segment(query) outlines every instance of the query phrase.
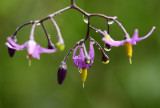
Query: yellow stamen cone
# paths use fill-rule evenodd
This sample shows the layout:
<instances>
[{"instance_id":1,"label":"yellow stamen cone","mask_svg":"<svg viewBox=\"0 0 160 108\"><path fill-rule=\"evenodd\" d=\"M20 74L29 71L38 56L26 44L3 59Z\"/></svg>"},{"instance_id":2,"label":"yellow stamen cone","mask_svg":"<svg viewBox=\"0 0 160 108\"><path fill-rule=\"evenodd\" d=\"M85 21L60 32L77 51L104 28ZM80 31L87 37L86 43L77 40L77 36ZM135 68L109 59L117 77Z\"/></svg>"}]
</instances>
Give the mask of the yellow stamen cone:
<instances>
[{"instance_id":1,"label":"yellow stamen cone","mask_svg":"<svg viewBox=\"0 0 160 108\"><path fill-rule=\"evenodd\" d=\"M87 76L87 68L85 69L81 69L81 76L83 84L83 88L84 88L84 84L86 80Z\"/></svg>"},{"instance_id":2,"label":"yellow stamen cone","mask_svg":"<svg viewBox=\"0 0 160 108\"><path fill-rule=\"evenodd\" d=\"M130 64L132 64L131 57L132 59L132 45L128 42L125 43L125 44L127 55L128 55Z\"/></svg>"}]
</instances>

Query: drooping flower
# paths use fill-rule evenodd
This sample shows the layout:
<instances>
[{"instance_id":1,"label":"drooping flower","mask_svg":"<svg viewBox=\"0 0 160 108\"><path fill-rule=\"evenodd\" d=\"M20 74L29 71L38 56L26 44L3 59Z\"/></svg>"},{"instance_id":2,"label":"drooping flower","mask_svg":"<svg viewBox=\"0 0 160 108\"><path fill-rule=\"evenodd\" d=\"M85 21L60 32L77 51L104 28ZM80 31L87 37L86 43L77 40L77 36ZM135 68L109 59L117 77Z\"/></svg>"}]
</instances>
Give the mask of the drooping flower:
<instances>
[{"instance_id":1,"label":"drooping flower","mask_svg":"<svg viewBox=\"0 0 160 108\"><path fill-rule=\"evenodd\" d=\"M136 29L132 38L126 38L125 40L117 41L113 40L107 32L108 31L104 31L104 37L102 39L104 42L112 46L120 46L124 44L126 42L130 43L132 45L136 45L136 42L138 42L142 40L148 38L146 37L150 36L153 31L154 31L155 27L152 27L151 31L146 35L147 36L141 37L139 39L138 34L138 29Z\"/></svg>"},{"instance_id":2,"label":"drooping flower","mask_svg":"<svg viewBox=\"0 0 160 108\"><path fill-rule=\"evenodd\" d=\"M84 84L86 80L87 74L87 68L91 67L92 64L94 60L94 50L92 42L90 42L90 47L89 54L88 54L84 45L85 44L80 45L76 47L73 53L73 61L76 66L81 69L81 74L83 85L84 88ZM78 56L76 56L76 52L79 47L80 51Z\"/></svg>"},{"instance_id":3,"label":"drooping flower","mask_svg":"<svg viewBox=\"0 0 160 108\"><path fill-rule=\"evenodd\" d=\"M130 36L125 37L125 39L120 41L117 41L113 40L107 32L108 31L104 31L104 37L102 39L104 42L111 46L117 46L115 47L120 46L125 44L126 49L128 57L129 57L130 63L131 65L132 61L131 63L132 53L132 45L136 45L136 42L138 42L144 39L145 39L151 35L155 28L156 27L152 27L151 31L146 35L147 36L141 37L139 39L138 34L138 29L136 29L132 38L128 37Z\"/></svg>"},{"instance_id":4,"label":"drooping flower","mask_svg":"<svg viewBox=\"0 0 160 108\"><path fill-rule=\"evenodd\" d=\"M29 41L23 44L24 45L19 45L14 41L10 38L12 37L9 37L7 38L8 42L4 43L10 48L16 50L22 50L27 48L28 53L27 57L29 60L30 61L32 57L37 58L35 59L40 59L40 53L52 53L57 51L57 49L47 49L42 47L35 42L34 37L34 31L36 24L37 23L35 23L32 28L31 31L31 33ZM30 66L30 63L29 64Z\"/></svg>"},{"instance_id":5,"label":"drooping flower","mask_svg":"<svg viewBox=\"0 0 160 108\"><path fill-rule=\"evenodd\" d=\"M27 48L28 53L27 57L29 60L31 56L37 59L40 59L40 53L51 53L56 52L56 49L48 49L44 48L37 44L34 40L30 40L24 44L23 45L19 45L13 41L10 37L6 38L8 39L8 43L7 41L6 44L9 48L16 50L22 50Z\"/></svg>"}]
</instances>

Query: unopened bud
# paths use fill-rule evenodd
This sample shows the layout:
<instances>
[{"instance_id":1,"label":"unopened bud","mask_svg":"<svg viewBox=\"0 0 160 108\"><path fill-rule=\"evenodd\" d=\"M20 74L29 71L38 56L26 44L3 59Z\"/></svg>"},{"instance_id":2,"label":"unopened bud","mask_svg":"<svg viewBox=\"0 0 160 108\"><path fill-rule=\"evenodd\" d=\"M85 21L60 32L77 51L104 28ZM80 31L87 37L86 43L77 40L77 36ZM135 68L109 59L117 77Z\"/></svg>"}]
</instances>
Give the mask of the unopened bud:
<instances>
[{"instance_id":1,"label":"unopened bud","mask_svg":"<svg viewBox=\"0 0 160 108\"><path fill-rule=\"evenodd\" d=\"M8 52L10 57L13 57L14 55L16 50L14 49L12 49L8 47ZM16 36L14 36L10 38L15 42L17 42L17 40ZM10 42L9 44L11 45Z\"/></svg>"},{"instance_id":2,"label":"unopened bud","mask_svg":"<svg viewBox=\"0 0 160 108\"><path fill-rule=\"evenodd\" d=\"M60 43L61 42L57 42L56 45L56 46L59 51L63 51L65 47L65 45Z\"/></svg>"},{"instance_id":3,"label":"unopened bud","mask_svg":"<svg viewBox=\"0 0 160 108\"><path fill-rule=\"evenodd\" d=\"M59 68L58 71L58 83L61 84L62 84L65 78L67 70L67 66L66 63L62 62L62 63Z\"/></svg>"},{"instance_id":4,"label":"unopened bud","mask_svg":"<svg viewBox=\"0 0 160 108\"><path fill-rule=\"evenodd\" d=\"M14 49L12 49L8 47L8 52L11 58L12 57L13 57L15 53L16 50Z\"/></svg>"}]
</instances>

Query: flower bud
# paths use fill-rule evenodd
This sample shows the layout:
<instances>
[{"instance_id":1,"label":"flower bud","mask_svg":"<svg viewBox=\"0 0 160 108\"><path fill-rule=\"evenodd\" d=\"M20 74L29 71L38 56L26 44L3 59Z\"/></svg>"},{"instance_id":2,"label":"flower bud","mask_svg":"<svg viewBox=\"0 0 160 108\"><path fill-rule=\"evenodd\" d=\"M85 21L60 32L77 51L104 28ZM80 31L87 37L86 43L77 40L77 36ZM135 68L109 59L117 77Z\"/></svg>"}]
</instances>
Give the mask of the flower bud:
<instances>
[{"instance_id":1,"label":"flower bud","mask_svg":"<svg viewBox=\"0 0 160 108\"><path fill-rule=\"evenodd\" d=\"M62 62L62 63L59 68L58 71L58 83L61 84L62 84L65 78L67 70L67 66L66 63Z\"/></svg>"},{"instance_id":2,"label":"flower bud","mask_svg":"<svg viewBox=\"0 0 160 108\"><path fill-rule=\"evenodd\" d=\"M15 53L16 50L12 49L8 47L8 52L11 58L12 57L13 57Z\"/></svg>"},{"instance_id":3,"label":"flower bud","mask_svg":"<svg viewBox=\"0 0 160 108\"><path fill-rule=\"evenodd\" d=\"M16 50L14 49L12 49L8 47L8 52L10 57L13 57L15 53ZM16 36L14 36L10 38L15 42L17 42L17 40Z\"/></svg>"},{"instance_id":4,"label":"flower bud","mask_svg":"<svg viewBox=\"0 0 160 108\"><path fill-rule=\"evenodd\" d=\"M59 51L63 51L65 47L65 45L60 43L61 42L57 42L56 45L56 46Z\"/></svg>"},{"instance_id":5,"label":"flower bud","mask_svg":"<svg viewBox=\"0 0 160 108\"><path fill-rule=\"evenodd\" d=\"M109 57L104 53L102 53L102 63L104 64L108 64L109 62Z\"/></svg>"}]
</instances>

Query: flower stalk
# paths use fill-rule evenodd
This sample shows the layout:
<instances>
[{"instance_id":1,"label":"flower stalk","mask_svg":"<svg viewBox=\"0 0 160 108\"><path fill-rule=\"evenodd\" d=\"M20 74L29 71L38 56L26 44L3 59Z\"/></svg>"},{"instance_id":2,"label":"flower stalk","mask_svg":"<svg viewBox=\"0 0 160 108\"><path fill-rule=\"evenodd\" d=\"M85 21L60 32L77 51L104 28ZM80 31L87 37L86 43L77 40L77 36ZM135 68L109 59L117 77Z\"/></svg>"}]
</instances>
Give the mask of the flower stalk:
<instances>
[{"instance_id":1,"label":"flower stalk","mask_svg":"<svg viewBox=\"0 0 160 108\"><path fill-rule=\"evenodd\" d=\"M86 23L87 29L86 35L79 41L78 41L74 47L70 49L66 56L64 58L60 66L59 67L57 75L58 79L58 83L61 84L63 83L66 76L67 70L67 66L66 61L72 51L74 50L73 55L73 61L76 67L80 70L83 86L84 89L84 83L86 82L87 74L87 69L91 67L94 61L95 54L93 45L92 41L93 42L97 45L99 50L101 51L102 55L101 59L103 64L108 64L110 59L109 58L101 46L95 39L90 36L90 31L93 30L101 34L101 38L104 43L104 48L106 51L110 51L112 47L118 47L124 45L126 49L127 55L129 59L130 64L132 64L131 57L132 59L132 45L136 45L136 42L138 42L145 39L151 35L155 28L154 25L151 30L146 36L142 37L138 37L138 29L135 29L134 36L133 34L132 39L129 34L122 24L118 21L116 16L112 17L107 16L102 14L93 13L89 13L85 11L79 7L75 4L75 0L71 0L71 5L58 11L53 13L42 19L41 20L31 21L22 25L16 29L16 30L12 36L7 38L8 42L4 43L7 45L10 57L14 56L16 50L20 50L27 49L27 57L29 61L29 65L31 65L31 59L33 58L40 59L40 54L43 53L53 53L57 51L57 48L59 51L63 51L65 47L64 41L62 37L60 29L53 17L67 11L71 9L73 9L81 13L85 17L84 22ZM41 47L34 39L34 32L37 24L41 24L42 27L45 33L46 37L48 41L48 49ZM28 41L21 45L17 44L17 40L16 37L18 32L24 27L32 24L31 32ZM58 41L55 46L51 40L45 27L43 23L48 20L52 20L51 21L56 29L57 33ZM107 30L101 31L101 30L91 26L91 17L100 17L106 19L107 24ZM110 25L114 23L113 22L118 25L123 32L124 34L123 39L118 41L113 39L111 34L110 33ZM88 39L90 42L89 48L90 47L88 53L85 46L85 44ZM77 55L76 53L78 49L79 54Z\"/></svg>"}]
</instances>

